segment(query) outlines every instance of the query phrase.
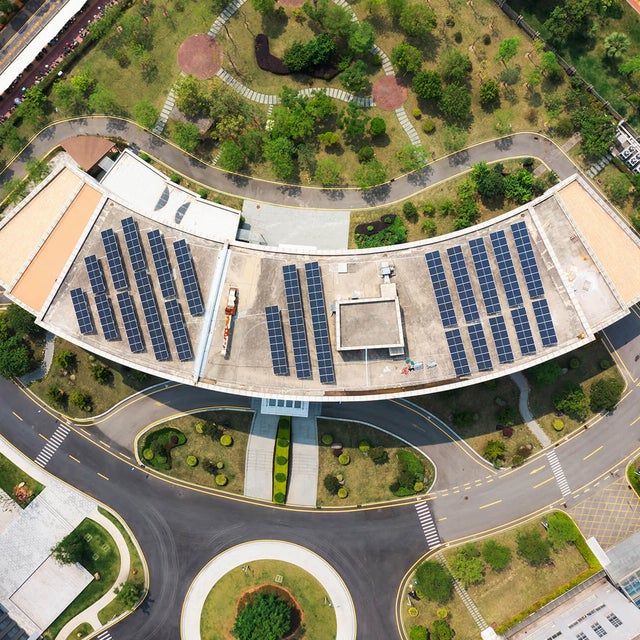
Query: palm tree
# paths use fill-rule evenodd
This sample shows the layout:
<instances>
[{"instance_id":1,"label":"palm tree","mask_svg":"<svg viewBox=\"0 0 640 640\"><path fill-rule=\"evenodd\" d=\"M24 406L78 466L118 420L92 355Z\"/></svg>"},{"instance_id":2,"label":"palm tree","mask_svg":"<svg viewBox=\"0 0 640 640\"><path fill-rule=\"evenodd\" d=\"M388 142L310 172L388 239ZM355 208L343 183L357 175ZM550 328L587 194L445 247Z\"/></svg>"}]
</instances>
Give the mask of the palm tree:
<instances>
[{"instance_id":1,"label":"palm tree","mask_svg":"<svg viewBox=\"0 0 640 640\"><path fill-rule=\"evenodd\" d=\"M625 53L629 46L630 41L627 35L621 32L613 32L607 36L604 41L604 49L607 57L612 58L620 58Z\"/></svg>"}]
</instances>

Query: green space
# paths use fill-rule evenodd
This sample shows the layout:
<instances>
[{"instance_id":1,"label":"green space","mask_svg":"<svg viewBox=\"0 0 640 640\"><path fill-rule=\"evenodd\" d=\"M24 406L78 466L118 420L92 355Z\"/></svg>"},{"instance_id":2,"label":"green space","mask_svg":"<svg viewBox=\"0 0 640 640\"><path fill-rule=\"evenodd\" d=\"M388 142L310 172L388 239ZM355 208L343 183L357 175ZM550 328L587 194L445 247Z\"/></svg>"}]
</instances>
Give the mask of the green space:
<instances>
[{"instance_id":1,"label":"green space","mask_svg":"<svg viewBox=\"0 0 640 640\"><path fill-rule=\"evenodd\" d=\"M634 460L628 465L627 470L627 478L630 485L638 496L640 499L640 476L635 472L640 469L640 457Z\"/></svg>"},{"instance_id":2,"label":"green space","mask_svg":"<svg viewBox=\"0 0 640 640\"><path fill-rule=\"evenodd\" d=\"M494 537L448 549L444 555L449 574L455 576L465 587L488 624L502 633L540 607L581 582L601 568L578 529L569 516L561 512L551 512L543 517ZM429 560L418 567L412 584L422 600L412 602L413 611L403 605L403 620L407 631L413 626L422 626L432 629L435 619L445 619L456 632L456 640L470 640L477 637L478 631L468 614L458 617L458 612L463 605L453 590L442 564Z\"/></svg>"},{"instance_id":3,"label":"green space","mask_svg":"<svg viewBox=\"0 0 640 640\"><path fill-rule=\"evenodd\" d=\"M328 606L328 596L321 584L311 575L298 566L284 562L269 560L251 562L245 572L240 566L229 572L218 581L205 600L201 621L201 630L202 640L232 640L232 631L237 613L237 606L243 594L263 585L272 585L286 590L299 606L302 613L302 623L304 627L304 637L316 640L334 640L336 636L336 620L333 607Z\"/></svg>"},{"instance_id":4,"label":"green space","mask_svg":"<svg viewBox=\"0 0 640 640\"><path fill-rule=\"evenodd\" d=\"M6 378L20 377L36 369L42 360L45 334L41 327L36 325L34 316L16 304L10 303L0 315L0 375Z\"/></svg>"},{"instance_id":5,"label":"green space","mask_svg":"<svg viewBox=\"0 0 640 640\"><path fill-rule=\"evenodd\" d=\"M288 416L281 416L278 422L274 455L273 476L273 501L278 504L284 504L286 500L287 488L289 473L289 463L291 444L291 418Z\"/></svg>"},{"instance_id":6,"label":"green space","mask_svg":"<svg viewBox=\"0 0 640 640\"><path fill-rule=\"evenodd\" d=\"M0 453L0 488L16 502L20 507L24 508L44 489L44 485L36 481L20 468L8 459L7 457Z\"/></svg>"},{"instance_id":7,"label":"green space","mask_svg":"<svg viewBox=\"0 0 640 640\"><path fill-rule=\"evenodd\" d=\"M60 615L44 633L45 640L54 640L64 625L104 595L114 588L116 579L120 569L120 556L115 542L104 528L97 523L87 518L72 532L61 541L54 549L54 557L64 563L80 562L92 575L98 573L101 579L92 581Z\"/></svg>"},{"instance_id":8,"label":"green space","mask_svg":"<svg viewBox=\"0 0 640 640\"><path fill-rule=\"evenodd\" d=\"M362 423L318 418L319 448L318 496L317 504L323 506L341 506L379 502L424 492L431 488L435 475L433 465L427 458L398 438Z\"/></svg>"},{"instance_id":9,"label":"green space","mask_svg":"<svg viewBox=\"0 0 640 640\"><path fill-rule=\"evenodd\" d=\"M86 637L94 631L93 627L88 623L83 623L77 627L71 632L67 638L67 640L77 640L78 638L82 638Z\"/></svg>"},{"instance_id":10,"label":"green space","mask_svg":"<svg viewBox=\"0 0 640 640\"><path fill-rule=\"evenodd\" d=\"M138 456L143 463L173 477L206 487L211 487L239 494L244 492L244 470L247 443L253 415L250 411L219 410L218 411L197 412L166 421L153 427L142 434L138 442ZM171 435L176 436L181 444L171 442ZM151 444L154 438L159 438L156 445L152 449ZM165 451L168 443L170 455Z\"/></svg>"},{"instance_id":11,"label":"green space","mask_svg":"<svg viewBox=\"0 0 640 640\"><path fill-rule=\"evenodd\" d=\"M145 579L144 567L136 546L134 545L128 532L118 518L108 511L99 507L100 513L112 521L124 537L130 556L130 567L128 576L126 581L141 590L144 589ZM104 624L125 612L129 608L121 599L115 598L112 602L105 607L98 613L98 617L101 623Z\"/></svg>"},{"instance_id":12,"label":"green space","mask_svg":"<svg viewBox=\"0 0 640 640\"><path fill-rule=\"evenodd\" d=\"M160 379L91 354L81 348L56 337L53 363L49 371L43 379L31 383L30 390L43 401L73 418L84 418L101 414L134 393L157 383Z\"/></svg>"}]
</instances>

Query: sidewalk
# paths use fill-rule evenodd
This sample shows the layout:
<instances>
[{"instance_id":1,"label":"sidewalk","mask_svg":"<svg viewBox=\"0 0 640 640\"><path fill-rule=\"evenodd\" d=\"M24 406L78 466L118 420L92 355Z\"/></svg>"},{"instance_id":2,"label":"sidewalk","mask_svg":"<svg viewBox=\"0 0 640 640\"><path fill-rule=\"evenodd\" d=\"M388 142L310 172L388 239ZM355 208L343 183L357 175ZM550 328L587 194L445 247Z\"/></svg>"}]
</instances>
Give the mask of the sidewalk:
<instances>
[{"instance_id":1,"label":"sidewalk","mask_svg":"<svg viewBox=\"0 0 640 640\"><path fill-rule=\"evenodd\" d=\"M316 506L319 464L317 425L316 418L321 412L323 406L319 403L312 403L309 407L309 414L307 418L296 417L292 419L292 435L291 462L289 474L289 485L287 495L287 504L306 506Z\"/></svg>"},{"instance_id":2,"label":"sidewalk","mask_svg":"<svg viewBox=\"0 0 640 640\"><path fill-rule=\"evenodd\" d=\"M520 413L527 426L533 434L539 441L543 448L545 448L551 445L551 440L535 420L532 415L528 405L529 385L527 380L521 372L511 374L512 379L518 387L520 391L519 406Z\"/></svg>"},{"instance_id":3,"label":"sidewalk","mask_svg":"<svg viewBox=\"0 0 640 640\"><path fill-rule=\"evenodd\" d=\"M51 366L53 360L55 335L49 332L47 332L45 340L45 349L42 363L39 368L32 372L25 374L21 379L24 384L28 386L31 382L42 379L48 372Z\"/></svg>"},{"instance_id":4,"label":"sidewalk","mask_svg":"<svg viewBox=\"0 0 640 640\"><path fill-rule=\"evenodd\" d=\"M273 460L278 421L279 417L275 415L265 415L260 413L260 399L254 399L251 406L254 411L254 417L247 445L245 468L245 478L244 495L250 497L272 501Z\"/></svg>"}]
</instances>

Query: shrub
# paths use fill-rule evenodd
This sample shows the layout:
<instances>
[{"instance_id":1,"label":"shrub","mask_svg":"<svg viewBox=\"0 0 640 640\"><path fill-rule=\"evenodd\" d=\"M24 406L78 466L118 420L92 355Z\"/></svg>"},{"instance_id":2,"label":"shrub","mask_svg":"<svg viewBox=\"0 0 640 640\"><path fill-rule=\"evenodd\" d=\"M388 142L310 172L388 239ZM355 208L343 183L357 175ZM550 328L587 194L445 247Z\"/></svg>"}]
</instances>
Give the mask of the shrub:
<instances>
[{"instance_id":1,"label":"shrub","mask_svg":"<svg viewBox=\"0 0 640 640\"><path fill-rule=\"evenodd\" d=\"M229 435L225 434L220 437L220 444L223 446L228 447L232 446L233 442L233 438Z\"/></svg>"},{"instance_id":2,"label":"shrub","mask_svg":"<svg viewBox=\"0 0 640 640\"><path fill-rule=\"evenodd\" d=\"M369 457L376 465L380 465L385 464L389 461L389 455L387 451L381 446L370 448Z\"/></svg>"},{"instance_id":3,"label":"shrub","mask_svg":"<svg viewBox=\"0 0 640 640\"><path fill-rule=\"evenodd\" d=\"M424 133L428 134L432 133L435 129L436 125L435 121L431 118L426 118L428 119L425 119L422 125L422 129Z\"/></svg>"},{"instance_id":4,"label":"shrub","mask_svg":"<svg viewBox=\"0 0 640 640\"><path fill-rule=\"evenodd\" d=\"M421 229L425 236L429 238L434 237L437 233L437 226L435 222L430 219L426 219L428 220L424 220L421 226Z\"/></svg>"},{"instance_id":5,"label":"shrub","mask_svg":"<svg viewBox=\"0 0 640 640\"><path fill-rule=\"evenodd\" d=\"M276 459L276 464L281 465L286 465L288 459L284 456L277 456Z\"/></svg>"},{"instance_id":6,"label":"shrub","mask_svg":"<svg viewBox=\"0 0 640 640\"><path fill-rule=\"evenodd\" d=\"M174 174L171 174L170 179L173 183L180 184L180 175L176 173L172 173Z\"/></svg>"},{"instance_id":7,"label":"shrub","mask_svg":"<svg viewBox=\"0 0 640 640\"><path fill-rule=\"evenodd\" d=\"M419 613L418 609L415 607L411 606L408 610L408 613L410 617L417 617Z\"/></svg>"},{"instance_id":8,"label":"shrub","mask_svg":"<svg viewBox=\"0 0 640 640\"><path fill-rule=\"evenodd\" d=\"M148 461L152 460L154 456L154 451L149 448L147 448L143 450L143 458Z\"/></svg>"},{"instance_id":9,"label":"shrub","mask_svg":"<svg viewBox=\"0 0 640 640\"><path fill-rule=\"evenodd\" d=\"M358 159L362 163L367 162L373 159L374 155L374 149L369 146L362 146L357 154Z\"/></svg>"},{"instance_id":10,"label":"shrub","mask_svg":"<svg viewBox=\"0 0 640 640\"><path fill-rule=\"evenodd\" d=\"M485 447L483 454L484 457L495 465L504 457L505 449L505 444L500 441L492 439L488 441Z\"/></svg>"},{"instance_id":11,"label":"shrub","mask_svg":"<svg viewBox=\"0 0 640 640\"><path fill-rule=\"evenodd\" d=\"M187 455L186 461L187 465L191 467L194 467L198 465L198 459L197 457L193 455L189 455L188 457Z\"/></svg>"},{"instance_id":12,"label":"shrub","mask_svg":"<svg viewBox=\"0 0 640 640\"><path fill-rule=\"evenodd\" d=\"M433 625L431 636L431 640L452 640L455 635L455 631L451 627L446 620L436 620Z\"/></svg>"},{"instance_id":13,"label":"shrub","mask_svg":"<svg viewBox=\"0 0 640 640\"><path fill-rule=\"evenodd\" d=\"M476 422L478 418L478 414L470 411L464 411L453 414L453 424L458 428L467 428L472 426Z\"/></svg>"},{"instance_id":14,"label":"shrub","mask_svg":"<svg viewBox=\"0 0 640 640\"><path fill-rule=\"evenodd\" d=\"M343 483L344 481L344 474L342 473L338 473L337 472L336 477L339 483Z\"/></svg>"},{"instance_id":15,"label":"shrub","mask_svg":"<svg viewBox=\"0 0 640 640\"><path fill-rule=\"evenodd\" d=\"M288 439L284 438L278 438L277 442L278 446L284 448L288 447L290 443Z\"/></svg>"},{"instance_id":16,"label":"shrub","mask_svg":"<svg viewBox=\"0 0 640 640\"><path fill-rule=\"evenodd\" d=\"M409 640L429 640L428 631L426 627L418 625L414 625L410 628L409 635Z\"/></svg>"},{"instance_id":17,"label":"shrub","mask_svg":"<svg viewBox=\"0 0 640 640\"><path fill-rule=\"evenodd\" d=\"M100 384L108 384L113 378L113 374L111 370L103 364L99 362L97 362L92 366L91 373L92 378Z\"/></svg>"},{"instance_id":18,"label":"shrub","mask_svg":"<svg viewBox=\"0 0 640 640\"><path fill-rule=\"evenodd\" d=\"M340 482L337 477L331 474L327 474L324 479L323 484L328 493L332 495L336 495L341 487Z\"/></svg>"},{"instance_id":19,"label":"shrub","mask_svg":"<svg viewBox=\"0 0 640 640\"><path fill-rule=\"evenodd\" d=\"M564 426L564 422L563 421L559 419L555 419L552 424L553 427L555 431L559 432L563 430Z\"/></svg>"},{"instance_id":20,"label":"shrub","mask_svg":"<svg viewBox=\"0 0 640 640\"><path fill-rule=\"evenodd\" d=\"M582 388L576 384L569 384L554 394L553 399L555 408L560 411L579 421L584 421L588 415L589 403L587 398Z\"/></svg>"},{"instance_id":21,"label":"shrub","mask_svg":"<svg viewBox=\"0 0 640 640\"><path fill-rule=\"evenodd\" d=\"M204 423L200 422L199 422L194 425L194 427L195 431L199 434L203 434L204 430Z\"/></svg>"},{"instance_id":22,"label":"shrub","mask_svg":"<svg viewBox=\"0 0 640 640\"><path fill-rule=\"evenodd\" d=\"M424 490L425 487L424 482L420 481L419 481L414 484L413 489L415 493L418 493Z\"/></svg>"},{"instance_id":23,"label":"shrub","mask_svg":"<svg viewBox=\"0 0 640 640\"><path fill-rule=\"evenodd\" d=\"M555 551L557 552L570 543L575 543L581 537L578 528L570 517L564 513L560 512L555 512L547 518L548 527L547 532L547 539Z\"/></svg>"},{"instance_id":24,"label":"shrub","mask_svg":"<svg viewBox=\"0 0 640 640\"><path fill-rule=\"evenodd\" d=\"M528 376L534 384L543 385L548 385L554 383L562 374L562 370L556 362L552 361L548 361L530 368L528 372Z\"/></svg>"},{"instance_id":25,"label":"shrub","mask_svg":"<svg viewBox=\"0 0 640 640\"><path fill-rule=\"evenodd\" d=\"M342 465L347 466L350 462L350 457L347 453L342 453L338 458L338 462Z\"/></svg>"},{"instance_id":26,"label":"shrub","mask_svg":"<svg viewBox=\"0 0 640 640\"><path fill-rule=\"evenodd\" d=\"M569 369L577 369L580 367L581 363L580 359L577 357L574 357L570 358L569 363L568 362Z\"/></svg>"},{"instance_id":27,"label":"shrub","mask_svg":"<svg viewBox=\"0 0 640 640\"><path fill-rule=\"evenodd\" d=\"M220 470L224 469L224 465L225 466L223 461L220 461L216 463L216 469Z\"/></svg>"},{"instance_id":28,"label":"shrub","mask_svg":"<svg viewBox=\"0 0 640 640\"><path fill-rule=\"evenodd\" d=\"M207 190L203 188L199 188L197 192L199 197L203 199L206 199L207 197Z\"/></svg>"},{"instance_id":29,"label":"shrub","mask_svg":"<svg viewBox=\"0 0 640 640\"><path fill-rule=\"evenodd\" d=\"M517 535L517 551L519 555L531 565L535 567L539 567L550 561L550 546L547 540L543 539L538 529L525 532L519 532Z\"/></svg>"},{"instance_id":30,"label":"shrub","mask_svg":"<svg viewBox=\"0 0 640 640\"><path fill-rule=\"evenodd\" d=\"M141 159L146 162L150 162L151 161L151 157L146 153L141 151L139 154L140 159Z\"/></svg>"},{"instance_id":31,"label":"shrub","mask_svg":"<svg viewBox=\"0 0 640 640\"><path fill-rule=\"evenodd\" d=\"M217 474L215 477L215 481L216 485L221 487L226 485L228 481L228 478L223 474Z\"/></svg>"},{"instance_id":32,"label":"shrub","mask_svg":"<svg viewBox=\"0 0 640 640\"><path fill-rule=\"evenodd\" d=\"M607 376L596 381L591 385L590 394L590 409L595 412L603 411L612 411L619 401L624 389L624 383L621 379L611 376Z\"/></svg>"},{"instance_id":33,"label":"shrub","mask_svg":"<svg viewBox=\"0 0 640 640\"><path fill-rule=\"evenodd\" d=\"M484 580L484 565L480 556L480 553L474 543L468 543L458 550L451 562L451 568L453 576L458 579L465 588L473 584L478 584Z\"/></svg>"},{"instance_id":34,"label":"shrub","mask_svg":"<svg viewBox=\"0 0 640 640\"><path fill-rule=\"evenodd\" d=\"M384 119L380 117L373 117L369 124L369 132L372 137L376 137L382 135L386 133L386 124Z\"/></svg>"},{"instance_id":35,"label":"shrub","mask_svg":"<svg viewBox=\"0 0 640 640\"><path fill-rule=\"evenodd\" d=\"M414 108L413 112L413 116L417 119L420 119L422 116L422 111L418 108Z\"/></svg>"},{"instance_id":36,"label":"shrub","mask_svg":"<svg viewBox=\"0 0 640 640\"><path fill-rule=\"evenodd\" d=\"M286 482L287 478L287 476L285 473L279 472L274 475L276 481L282 483Z\"/></svg>"},{"instance_id":37,"label":"shrub","mask_svg":"<svg viewBox=\"0 0 640 640\"><path fill-rule=\"evenodd\" d=\"M333 444L334 439L331 433L326 433L321 436L321 443L326 446L331 446L329 445Z\"/></svg>"},{"instance_id":38,"label":"shrub","mask_svg":"<svg viewBox=\"0 0 640 640\"><path fill-rule=\"evenodd\" d=\"M432 561L426 561L419 566L415 576L417 589L422 596L429 600L443 604L447 603L451 599L453 590L453 579L441 563Z\"/></svg>"},{"instance_id":39,"label":"shrub","mask_svg":"<svg viewBox=\"0 0 640 640\"><path fill-rule=\"evenodd\" d=\"M268 640L276 640L288 634L291 626L291 606L284 600L276 595L263 592L259 592L238 612L232 632L233 637L239 640L254 640L258 638Z\"/></svg>"},{"instance_id":40,"label":"shrub","mask_svg":"<svg viewBox=\"0 0 640 640\"><path fill-rule=\"evenodd\" d=\"M71 393L69 397L69 402L76 407L82 411L89 412L92 408L92 400L91 396L87 393L78 390Z\"/></svg>"},{"instance_id":41,"label":"shrub","mask_svg":"<svg viewBox=\"0 0 640 640\"><path fill-rule=\"evenodd\" d=\"M507 427L513 426L516 422L518 415L516 411L513 407L509 406L505 406L500 408L496 413L496 418L499 423Z\"/></svg>"},{"instance_id":42,"label":"shrub","mask_svg":"<svg viewBox=\"0 0 640 640\"><path fill-rule=\"evenodd\" d=\"M400 450L397 454L398 462L398 475L395 482L391 487L392 492L399 497L415 494L415 484L423 482L425 470L422 461L412 452Z\"/></svg>"},{"instance_id":43,"label":"shrub","mask_svg":"<svg viewBox=\"0 0 640 640\"><path fill-rule=\"evenodd\" d=\"M210 460L207 460L202 463L202 467L204 471L210 474L215 476L217 472L217 466L214 462Z\"/></svg>"},{"instance_id":44,"label":"shrub","mask_svg":"<svg viewBox=\"0 0 640 640\"><path fill-rule=\"evenodd\" d=\"M285 494L281 492L279 492L274 495L274 502L278 504L284 504L285 500Z\"/></svg>"},{"instance_id":45,"label":"shrub","mask_svg":"<svg viewBox=\"0 0 640 640\"><path fill-rule=\"evenodd\" d=\"M494 540L489 540L482 546L482 554L484 559L493 570L499 572L507 568L511 562L512 555L509 547L498 543Z\"/></svg>"},{"instance_id":46,"label":"shrub","mask_svg":"<svg viewBox=\"0 0 640 640\"><path fill-rule=\"evenodd\" d=\"M364 453L368 453L371 448L369 441L365 440L361 440L358 445L359 450Z\"/></svg>"},{"instance_id":47,"label":"shrub","mask_svg":"<svg viewBox=\"0 0 640 640\"><path fill-rule=\"evenodd\" d=\"M418 217L418 212L417 208L411 201L403 203L403 214L409 221L413 222L417 221Z\"/></svg>"},{"instance_id":48,"label":"shrub","mask_svg":"<svg viewBox=\"0 0 640 640\"><path fill-rule=\"evenodd\" d=\"M337 496L342 499L346 498L348 495L348 490L344 487L340 487L337 492Z\"/></svg>"},{"instance_id":49,"label":"shrub","mask_svg":"<svg viewBox=\"0 0 640 640\"><path fill-rule=\"evenodd\" d=\"M485 34L483 37L483 44L487 46L491 44L491 38L490 34Z\"/></svg>"},{"instance_id":50,"label":"shrub","mask_svg":"<svg viewBox=\"0 0 640 640\"><path fill-rule=\"evenodd\" d=\"M612 365L611 361L607 359L601 359L599 362L599 368L603 371L609 369Z\"/></svg>"}]
</instances>

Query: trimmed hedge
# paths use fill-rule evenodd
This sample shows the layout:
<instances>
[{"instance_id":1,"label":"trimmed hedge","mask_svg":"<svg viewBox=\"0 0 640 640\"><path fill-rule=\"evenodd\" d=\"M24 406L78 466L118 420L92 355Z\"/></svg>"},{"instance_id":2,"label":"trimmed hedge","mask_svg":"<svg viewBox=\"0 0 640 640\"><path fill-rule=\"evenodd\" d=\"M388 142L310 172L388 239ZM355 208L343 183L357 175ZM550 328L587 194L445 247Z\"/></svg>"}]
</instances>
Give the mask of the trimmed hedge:
<instances>
[{"instance_id":1,"label":"trimmed hedge","mask_svg":"<svg viewBox=\"0 0 640 640\"><path fill-rule=\"evenodd\" d=\"M289 464L289 458L291 431L291 418L287 416L283 416L279 418L276 440L276 445L274 454L273 481L273 501L279 504L284 504L286 499Z\"/></svg>"},{"instance_id":2,"label":"trimmed hedge","mask_svg":"<svg viewBox=\"0 0 640 640\"><path fill-rule=\"evenodd\" d=\"M152 467L161 470L171 470L171 449L185 444L187 440L186 436L180 430L170 427L164 427L150 432L145 436L144 440L139 443L138 451L147 464ZM153 454L149 457L149 451Z\"/></svg>"}]
</instances>

